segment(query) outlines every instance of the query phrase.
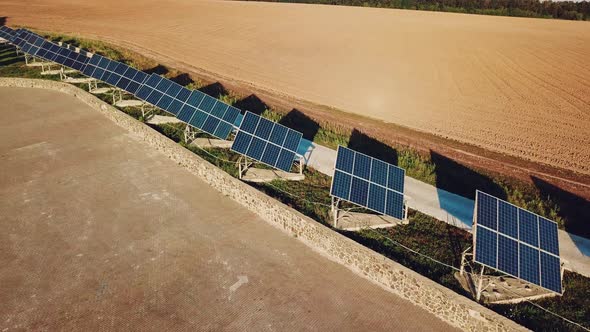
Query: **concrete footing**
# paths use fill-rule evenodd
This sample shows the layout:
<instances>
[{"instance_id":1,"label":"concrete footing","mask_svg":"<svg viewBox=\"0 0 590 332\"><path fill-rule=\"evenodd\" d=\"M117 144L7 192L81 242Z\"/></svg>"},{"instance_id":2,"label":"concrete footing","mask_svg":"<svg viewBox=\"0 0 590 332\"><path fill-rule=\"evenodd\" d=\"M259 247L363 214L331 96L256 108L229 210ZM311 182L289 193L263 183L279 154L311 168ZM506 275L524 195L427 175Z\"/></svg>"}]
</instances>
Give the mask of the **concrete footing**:
<instances>
[{"instance_id":1,"label":"concrete footing","mask_svg":"<svg viewBox=\"0 0 590 332\"><path fill-rule=\"evenodd\" d=\"M203 148L223 148L227 149L231 148L233 142L231 141L217 139L207 138L195 138L191 143L191 145L194 145Z\"/></svg>"},{"instance_id":2,"label":"concrete footing","mask_svg":"<svg viewBox=\"0 0 590 332\"><path fill-rule=\"evenodd\" d=\"M288 173L283 171L277 170L263 169L253 168L249 168L246 172L242 177L242 181L258 183L270 182L278 179L282 180L297 181L302 181L305 177L304 175L297 173Z\"/></svg>"},{"instance_id":3,"label":"concrete footing","mask_svg":"<svg viewBox=\"0 0 590 332\"><path fill-rule=\"evenodd\" d=\"M408 220L403 221L389 216L354 212L346 212L342 211L338 221L337 228L349 231L357 231L366 228L376 229L383 228L389 228L408 223Z\"/></svg>"}]
</instances>

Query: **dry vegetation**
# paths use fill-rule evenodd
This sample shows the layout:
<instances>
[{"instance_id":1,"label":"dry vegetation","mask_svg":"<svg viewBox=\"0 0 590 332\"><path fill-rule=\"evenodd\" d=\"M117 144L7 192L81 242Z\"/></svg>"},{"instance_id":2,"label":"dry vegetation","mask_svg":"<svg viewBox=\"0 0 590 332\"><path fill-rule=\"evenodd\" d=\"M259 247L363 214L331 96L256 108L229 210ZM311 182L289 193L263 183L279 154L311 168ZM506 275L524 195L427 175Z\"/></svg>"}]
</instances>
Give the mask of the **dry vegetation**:
<instances>
[{"instance_id":1,"label":"dry vegetation","mask_svg":"<svg viewBox=\"0 0 590 332\"><path fill-rule=\"evenodd\" d=\"M0 6L10 25L22 24L48 30L102 38L178 64L217 74L221 78L250 84L278 95L286 95L418 129L499 152L583 173L590 174L590 69L587 62L590 57L590 26L585 22L575 22L478 16L381 9L282 4L176 0L167 2L148 0L87 2L80 0L34 0L25 2L0 0Z\"/></svg>"}]
</instances>

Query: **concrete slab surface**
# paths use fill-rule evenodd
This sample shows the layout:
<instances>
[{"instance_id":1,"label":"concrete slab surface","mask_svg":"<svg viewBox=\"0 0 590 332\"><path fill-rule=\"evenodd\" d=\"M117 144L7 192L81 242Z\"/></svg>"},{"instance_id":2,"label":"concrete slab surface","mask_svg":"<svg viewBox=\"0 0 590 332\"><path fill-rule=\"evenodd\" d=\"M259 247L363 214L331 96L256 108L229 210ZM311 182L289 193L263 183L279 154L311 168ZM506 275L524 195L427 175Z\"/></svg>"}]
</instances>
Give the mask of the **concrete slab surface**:
<instances>
[{"instance_id":1,"label":"concrete slab surface","mask_svg":"<svg viewBox=\"0 0 590 332\"><path fill-rule=\"evenodd\" d=\"M0 126L0 331L24 330L45 331L69 330L214 331L376 331L444 331L452 328L428 313L316 253L299 241L279 231L236 203L211 188L164 156L151 150L125 131L72 97L51 91L16 88L1 88L0 103L3 120Z\"/></svg>"}]
</instances>

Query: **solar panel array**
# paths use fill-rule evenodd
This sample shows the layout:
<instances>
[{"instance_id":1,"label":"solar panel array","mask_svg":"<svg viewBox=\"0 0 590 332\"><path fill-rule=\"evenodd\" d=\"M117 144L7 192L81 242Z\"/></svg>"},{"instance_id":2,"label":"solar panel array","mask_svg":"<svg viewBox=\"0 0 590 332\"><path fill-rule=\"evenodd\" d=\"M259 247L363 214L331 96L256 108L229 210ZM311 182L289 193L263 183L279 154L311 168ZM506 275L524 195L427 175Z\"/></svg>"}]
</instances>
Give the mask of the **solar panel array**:
<instances>
[{"instance_id":1,"label":"solar panel array","mask_svg":"<svg viewBox=\"0 0 590 332\"><path fill-rule=\"evenodd\" d=\"M335 169L335 173L332 179L331 195L359 205L379 213L391 216L398 219L404 219L404 190L405 170L396 166L339 145Z\"/></svg>"},{"instance_id":2,"label":"solar panel array","mask_svg":"<svg viewBox=\"0 0 590 332\"><path fill-rule=\"evenodd\" d=\"M275 168L288 172L290 171L303 133L298 132L280 124L276 123L250 112L246 112L231 148L232 150Z\"/></svg>"},{"instance_id":3,"label":"solar panel array","mask_svg":"<svg viewBox=\"0 0 590 332\"><path fill-rule=\"evenodd\" d=\"M77 53L68 49L60 47L56 44L52 43L37 35L33 34L29 34L25 39L26 42L21 49L25 52L31 55L53 62L78 70L83 70L90 59L83 54Z\"/></svg>"},{"instance_id":4,"label":"solar panel array","mask_svg":"<svg viewBox=\"0 0 590 332\"><path fill-rule=\"evenodd\" d=\"M562 290L557 224L550 220L513 205L507 202L477 190L476 197L476 215L474 245L474 261L561 294Z\"/></svg>"},{"instance_id":5,"label":"solar panel array","mask_svg":"<svg viewBox=\"0 0 590 332\"><path fill-rule=\"evenodd\" d=\"M10 28L5 26L0 26L0 38L7 40L12 42L13 38L14 31Z\"/></svg>"},{"instance_id":6,"label":"solar panel array","mask_svg":"<svg viewBox=\"0 0 590 332\"><path fill-rule=\"evenodd\" d=\"M240 113L239 109L224 103L198 90L190 90L170 80L153 73L144 83L142 87L137 91L136 96L174 115L182 121L205 132L222 139L226 139L233 129L233 124Z\"/></svg>"},{"instance_id":7,"label":"solar panel array","mask_svg":"<svg viewBox=\"0 0 590 332\"><path fill-rule=\"evenodd\" d=\"M145 73L120 62L114 61L100 55L94 54L82 71L84 75L88 76L107 83L130 93L134 95L149 75Z\"/></svg>"}]
</instances>

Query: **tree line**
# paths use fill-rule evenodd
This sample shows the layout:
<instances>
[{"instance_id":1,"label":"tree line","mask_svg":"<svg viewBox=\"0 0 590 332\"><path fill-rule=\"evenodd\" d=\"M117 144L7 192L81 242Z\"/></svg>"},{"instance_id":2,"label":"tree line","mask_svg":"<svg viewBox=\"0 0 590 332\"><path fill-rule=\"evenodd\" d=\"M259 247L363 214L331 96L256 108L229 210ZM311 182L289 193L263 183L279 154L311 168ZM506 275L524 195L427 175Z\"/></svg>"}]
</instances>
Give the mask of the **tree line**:
<instances>
[{"instance_id":1,"label":"tree line","mask_svg":"<svg viewBox=\"0 0 590 332\"><path fill-rule=\"evenodd\" d=\"M590 1L577 2L569 1L562 1L518 0L265 0L272 2L307 3L372 7L406 9L452 12L489 15L546 18L550 18L572 20L590 20Z\"/></svg>"}]
</instances>

